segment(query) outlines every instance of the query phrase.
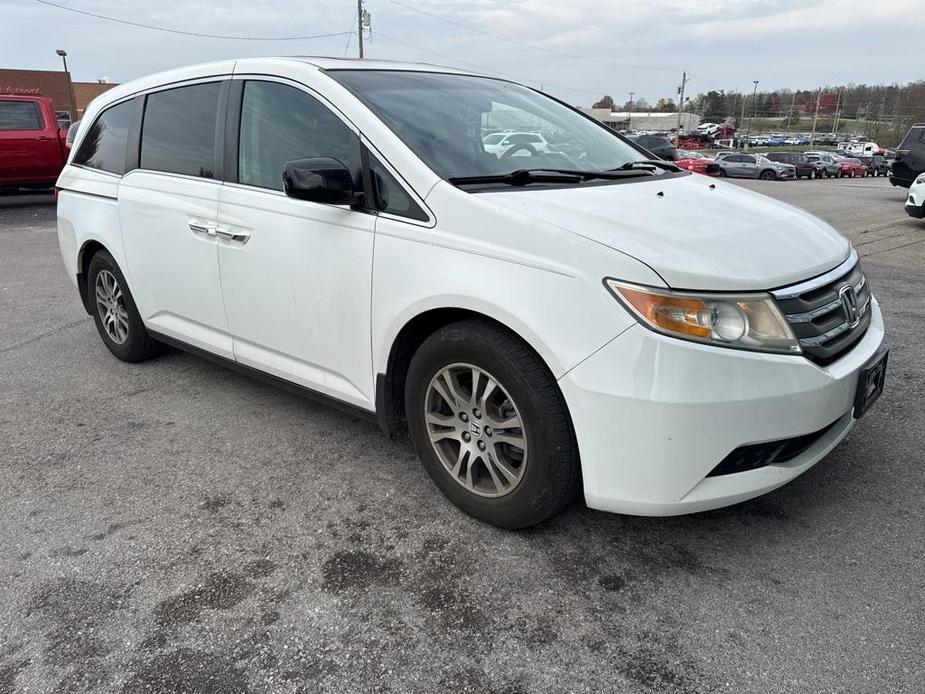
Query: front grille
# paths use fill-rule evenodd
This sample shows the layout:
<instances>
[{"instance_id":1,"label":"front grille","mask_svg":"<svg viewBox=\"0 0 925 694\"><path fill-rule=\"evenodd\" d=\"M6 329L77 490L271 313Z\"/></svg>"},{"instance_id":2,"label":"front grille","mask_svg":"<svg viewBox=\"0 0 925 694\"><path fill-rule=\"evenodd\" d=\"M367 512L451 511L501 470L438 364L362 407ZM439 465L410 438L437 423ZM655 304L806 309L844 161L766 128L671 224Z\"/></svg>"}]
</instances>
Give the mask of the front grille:
<instances>
[{"instance_id":1,"label":"front grille","mask_svg":"<svg viewBox=\"0 0 925 694\"><path fill-rule=\"evenodd\" d=\"M742 446L738 447L728 455L709 473L708 477L744 472L776 464L784 463L792 460L807 450L841 420L837 420L820 430L809 434L786 439Z\"/></svg>"},{"instance_id":2,"label":"front grille","mask_svg":"<svg viewBox=\"0 0 925 694\"><path fill-rule=\"evenodd\" d=\"M828 365L840 358L858 342L869 327L871 315L871 291L858 261L856 252L852 251L851 257L839 267L815 279L772 292L801 347L805 357L820 365ZM855 298L853 305L857 310L857 314L852 314L851 290ZM849 297L843 297L843 293L848 293Z\"/></svg>"}]
</instances>

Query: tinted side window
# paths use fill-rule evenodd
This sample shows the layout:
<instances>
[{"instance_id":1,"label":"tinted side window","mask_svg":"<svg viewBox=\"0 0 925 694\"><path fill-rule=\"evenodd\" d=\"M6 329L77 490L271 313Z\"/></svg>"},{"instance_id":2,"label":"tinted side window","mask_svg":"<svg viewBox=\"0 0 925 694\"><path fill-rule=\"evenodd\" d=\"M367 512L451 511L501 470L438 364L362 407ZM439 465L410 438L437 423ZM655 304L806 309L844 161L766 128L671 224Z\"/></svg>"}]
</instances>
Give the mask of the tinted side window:
<instances>
[{"instance_id":1,"label":"tinted side window","mask_svg":"<svg viewBox=\"0 0 925 694\"><path fill-rule=\"evenodd\" d=\"M400 183L394 178L375 156L370 153L369 158L371 179L373 187L375 209L392 214L422 221L427 221L427 215L415 202Z\"/></svg>"},{"instance_id":2,"label":"tinted side window","mask_svg":"<svg viewBox=\"0 0 925 694\"><path fill-rule=\"evenodd\" d=\"M354 133L321 102L299 89L274 82L248 81L245 85L242 104L239 150L239 183L283 191L283 170L287 161L312 157L333 157L350 167L354 154Z\"/></svg>"},{"instance_id":3,"label":"tinted side window","mask_svg":"<svg viewBox=\"0 0 925 694\"><path fill-rule=\"evenodd\" d=\"M134 120L136 110L134 102L129 101L107 109L97 118L84 138L73 163L118 174L125 174L126 148L129 130Z\"/></svg>"},{"instance_id":4,"label":"tinted side window","mask_svg":"<svg viewBox=\"0 0 925 694\"><path fill-rule=\"evenodd\" d=\"M148 95L146 103L142 129L140 163L141 168L208 178L214 178L214 151L220 83L216 82L173 89Z\"/></svg>"},{"instance_id":5,"label":"tinted side window","mask_svg":"<svg viewBox=\"0 0 925 694\"><path fill-rule=\"evenodd\" d=\"M37 104L29 101L0 100L0 130L43 130L43 120Z\"/></svg>"}]
</instances>

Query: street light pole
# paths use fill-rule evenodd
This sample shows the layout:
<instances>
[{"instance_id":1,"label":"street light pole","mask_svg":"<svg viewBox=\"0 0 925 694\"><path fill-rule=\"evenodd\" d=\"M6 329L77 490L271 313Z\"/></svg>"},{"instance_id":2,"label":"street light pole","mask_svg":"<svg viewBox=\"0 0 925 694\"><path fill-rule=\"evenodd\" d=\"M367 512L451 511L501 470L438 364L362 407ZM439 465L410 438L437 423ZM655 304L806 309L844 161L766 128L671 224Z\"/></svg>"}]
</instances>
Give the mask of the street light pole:
<instances>
[{"instance_id":1,"label":"street light pole","mask_svg":"<svg viewBox=\"0 0 925 694\"><path fill-rule=\"evenodd\" d=\"M77 120L76 105L76 100L74 92L73 83L68 68L66 58L68 53L63 49L57 49L56 54L62 58L64 71L68 82L68 89L69 111L72 123Z\"/></svg>"},{"instance_id":2,"label":"street light pole","mask_svg":"<svg viewBox=\"0 0 925 694\"><path fill-rule=\"evenodd\" d=\"M754 85L753 98L753 103L754 115L757 115L757 87L760 81L756 80L753 80ZM750 117L748 121L745 143L745 150L749 149L752 118ZM743 102L743 118L745 109Z\"/></svg>"},{"instance_id":3,"label":"street light pole","mask_svg":"<svg viewBox=\"0 0 925 694\"><path fill-rule=\"evenodd\" d=\"M633 101L635 92L629 92L630 97L627 130L631 131L632 129L631 125L632 119L633 105Z\"/></svg>"}]
</instances>

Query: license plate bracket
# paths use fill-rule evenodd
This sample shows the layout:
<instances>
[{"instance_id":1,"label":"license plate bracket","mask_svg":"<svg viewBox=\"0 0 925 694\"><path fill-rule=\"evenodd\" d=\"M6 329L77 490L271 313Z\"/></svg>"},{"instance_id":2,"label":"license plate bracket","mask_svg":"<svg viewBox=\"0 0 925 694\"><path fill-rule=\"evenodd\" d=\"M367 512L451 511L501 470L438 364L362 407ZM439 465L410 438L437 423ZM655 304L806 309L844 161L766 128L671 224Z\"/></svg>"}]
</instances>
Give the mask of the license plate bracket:
<instances>
[{"instance_id":1,"label":"license plate bracket","mask_svg":"<svg viewBox=\"0 0 925 694\"><path fill-rule=\"evenodd\" d=\"M889 350L882 350L872 357L859 371L854 406L854 416L856 420L864 415L883 393Z\"/></svg>"}]
</instances>

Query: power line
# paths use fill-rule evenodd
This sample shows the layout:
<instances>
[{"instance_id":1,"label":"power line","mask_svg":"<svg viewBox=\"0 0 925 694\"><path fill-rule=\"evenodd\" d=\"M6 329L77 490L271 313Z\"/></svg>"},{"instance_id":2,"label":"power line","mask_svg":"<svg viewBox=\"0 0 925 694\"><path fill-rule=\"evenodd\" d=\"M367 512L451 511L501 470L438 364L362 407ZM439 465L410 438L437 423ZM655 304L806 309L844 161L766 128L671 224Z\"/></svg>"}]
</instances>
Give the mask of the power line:
<instances>
[{"instance_id":1,"label":"power line","mask_svg":"<svg viewBox=\"0 0 925 694\"><path fill-rule=\"evenodd\" d=\"M350 45L353 34L352 28L357 18L357 16L355 12L353 18L351 21L351 31L349 31L347 35L347 39L343 55L344 58L346 58Z\"/></svg>"},{"instance_id":2,"label":"power line","mask_svg":"<svg viewBox=\"0 0 925 694\"><path fill-rule=\"evenodd\" d=\"M123 19L95 13L71 7L46 0L34 0L38 3L74 13L112 22L142 28L182 35L206 38L253 41L296 41L344 36L353 32L341 32L325 34L302 36L269 37L224 35L187 31L138 22Z\"/></svg>"},{"instance_id":3,"label":"power line","mask_svg":"<svg viewBox=\"0 0 925 694\"><path fill-rule=\"evenodd\" d=\"M618 63L582 55L573 54L548 48L506 37L483 30L464 23L458 22L404 3L397 0L388 0L393 4L408 10L414 11L437 20L509 43L563 57L595 63L619 68L667 72L678 72L675 68L658 67Z\"/></svg>"}]
</instances>

